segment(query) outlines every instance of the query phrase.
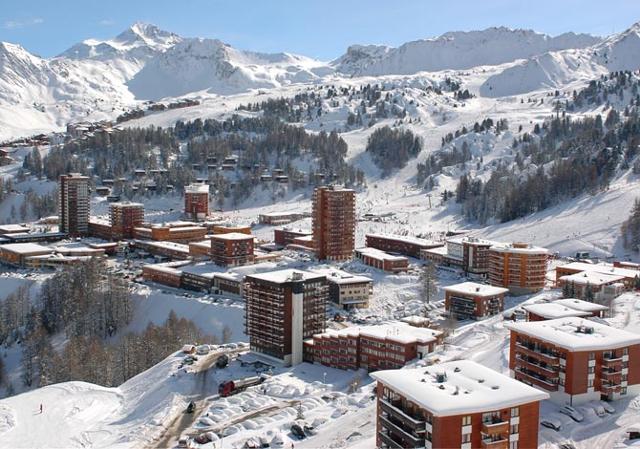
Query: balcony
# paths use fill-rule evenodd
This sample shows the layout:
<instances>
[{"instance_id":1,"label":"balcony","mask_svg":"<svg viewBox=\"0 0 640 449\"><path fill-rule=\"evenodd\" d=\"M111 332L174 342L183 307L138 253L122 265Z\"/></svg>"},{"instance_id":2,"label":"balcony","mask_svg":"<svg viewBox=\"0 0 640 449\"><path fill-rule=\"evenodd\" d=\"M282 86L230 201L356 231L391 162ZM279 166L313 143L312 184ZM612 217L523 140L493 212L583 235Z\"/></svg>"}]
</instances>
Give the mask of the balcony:
<instances>
[{"instance_id":1,"label":"balcony","mask_svg":"<svg viewBox=\"0 0 640 449\"><path fill-rule=\"evenodd\" d=\"M620 392L621 388L622 388L621 385L618 385L606 382L603 382L601 387L602 391L608 394L615 392Z\"/></svg>"},{"instance_id":2,"label":"balcony","mask_svg":"<svg viewBox=\"0 0 640 449\"><path fill-rule=\"evenodd\" d=\"M509 432L509 427L510 425L508 421L504 421L498 418L495 422L483 422L482 425L481 432L485 434L491 435L495 435L506 434Z\"/></svg>"},{"instance_id":3,"label":"balcony","mask_svg":"<svg viewBox=\"0 0 640 449\"><path fill-rule=\"evenodd\" d=\"M541 360L550 365L557 366L559 363L559 357L555 355L548 353L543 352L539 349L533 348L528 347L521 343L516 343L516 351L521 353Z\"/></svg>"},{"instance_id":4,"label":"balcony","mask_svg":"<svg viewBox=\"0 0 640 449\"><path fill-rule=\"evenodd\" d=\"M378 434L383 444L390 448L401 449L403 449L403 446L399 443L392 439L391 436L386 434L382 432L378 432Z\"/></svg>"},{"instance_id":5,"label":"balcony","mask_svg":"<svg viewBox=\"0 0 640 449\"><path fill-rule=\"evenodd\" d=\"M388 419L383 416L380 416L380 422L382 427L402 440L402 447L419 447L423 445L423 440L413 435L406 430L399 426L395 424Z\"/></svg>"},{"instance_id":6,"label":"balcony","mask_svg":"<svg viewBox=\"0 0 640 449\"><path fill-rule=\"evenodd\" d=\"M621 371L623 363L622 357L606 356L604 356L603 359L602 363L603 367L616 371L616 372Z\"/></svg>"},{"instance_id":7,"label":"balcony","mask_svg":"<svg viewBox=\"0 0 640 449\"><path fill-rule=\"evenodd\" d=\"M480 446L484 449L508 449L509 445L509 441L506 439L493 440L489 439L485 439L483 440L482 441L482 446Z\"/></svg>"},{"instance_id":8,"label":"balcony","mask_svg":"<svg viewBox=\"0 0 640 449\"><path fill-rule=\"evenodd\" d=\"M415 418L409 415L401 409L395 405L388 401L384 399L380 399L379 402L383 411L393 416L412 428L415 429L424 429L425 421L419 418Z\"/></svg>"},{"instance_id":9,"label":"balcony","mask_svg":"<svg viewBox=\"0 0 640 449\"><path fill-rule=\"evenodd\" d=\"M532 371L544 377L554 379L558 379L558 370L556 367L548 366L543 366L539 363L535 363L522 357L516 357L516 366L523 367L530 371Z\"/></svg>"},{"instance_id":10,"label":"balcony","mask_svg":"<svg viewBox=\"0 0 640 449\"><path fill-rule=\"evenodd\" d=\"M515 376L516 380L522 381L539 387L545 390L550 391L558 391L558 384L549 381L543 378L536 377L520 369L515 369Z\"/></svg>"}]
</instances>

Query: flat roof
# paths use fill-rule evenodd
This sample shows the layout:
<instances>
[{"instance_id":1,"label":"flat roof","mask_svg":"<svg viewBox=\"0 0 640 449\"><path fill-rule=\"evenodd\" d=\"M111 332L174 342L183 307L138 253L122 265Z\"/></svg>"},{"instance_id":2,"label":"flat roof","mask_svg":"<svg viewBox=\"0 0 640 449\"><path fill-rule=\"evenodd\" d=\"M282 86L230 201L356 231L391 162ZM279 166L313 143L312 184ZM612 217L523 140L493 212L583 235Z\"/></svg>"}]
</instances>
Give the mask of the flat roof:
<instances>
[{"instance_id":1,"label":"flat roof","mask_svg":"<svg viewBox=\"0 0 640 449\"><path fill-rule=\"evenodd\" d=\"M508 289L474 282L465 282L445 287L443 289L449 292L475 296L485 297L508 293Z\"/></svg>"},{"instance_id":2,"label":"flat roof","mask_svg":"<svg viewBox=\"0 0 640 449\"><path fill-rule=\"evenodd\" d=\"M18 254L43 253L53 253L54 251L52 248L45 246L33 243L12 243L0 246L0 250L12 252Z\"/></svg>"},{"instance_id":3,"label":"flat roof","mask_svg":"<svg viewBox=\"0 0 640 449\"><path fill-rule=\"evenodd\" d=\"M430 246L434 247L443 246L446 242L439 242L420 238L411 236L406 236L390 234L378 233L367 233L364 238L369 237L387 239L399 241L407 243L412 244L423 246Z\"/></svg>"},{"instance_id":4,"label":"flat roof","mask_svg":"<svg viewBox=\"0 0 640 449\"><path fill-rule=\"evenodd\" d=\"M6 224L4 225L0 225L0 234L3 233L8 233L27 232L31 229L27 226L19 224Z\"/></svg>"},{"instance_id":5,"label":"flat roof","mask_svg":"<svg viewBox=\"0 0 640 449\"><path fill-rule=\"evenodd\" d=\"M460 244L466 243L470 245L488 246L499 245L499 243L494 241L479 238L470 236L457 236L446 239L447 243L451 243Z\"/></svg>"},{"instance_id":6,"label":"flat roof","mask_svg":"<svg viewBox=\"0 0 640 449\"><path fill-rule=\"evenodd\" d=\"M522 308L529 312L547 319L551 319L575 316L576 317L583 317L591 315L589 311L583 311L561 305L554 302L549 303L543 303L523 305Z\"/></svg>"},{"instance_id":7,"label":"flat roof","mask_svg":"<svg viewBox=\"0 0 640 449\"><path fill-rule=\"evenodd\" d=\"M298 274L302 277L299 280L305 281L315 279L323 279L326 277L321 274L301 270L289 269L251 274L249 274L245 277L276 283L284 283L293 281L294 274Z\"/></svg>"},{"instance_id":8,"label":"flat roof","mask_svg":"<svg viewBox=\"0 0 640 449\"><path fill-rule=\"evenodd\" d=\"M502 252L507 252L517 254L527 254L542 255L549 254L549 252L546 248L534 246L526 243L526 246L514 246L514 244L499 243L491 246L491 250Z\"/></svg>"},{"instance_id":9,"label":"flat roof","mask_svg":"<svg viewBox=\"0 0 640 449\"><path fill-rule=\"evenodd\" d=\"M366 276L356 274L352 274L345 271L332 268L315 268L311 271L325 275L328 281L333 283L340 284L348 284L359 283L372 282L373 280Z\"/></svg>"},{"instance_id":10,"label":"flat roof","mask_svg":"<svg viewBox=\"0 0 640 449\"><path fill-rule=\"evenodd\" d=\"M380 371L369 374L375 379L390 387L413 402L426 409L436 416L452 416L498 410L548 399L548 394L509 377L475 362L467 360L459 360L434 365L424 368L418 368ZM442 377L438 383L438 374Z\"/></svg>"},{"instance_id":11,"label":"flat roof","mask_svg":"<svg viewBox=\"0 0 640 449\"><path fill-rule=\"evenodd\" d=\"M575 317L567 317L552 320L529 322L505 322L504 326L509 329L550 343L573 352L582 351L594 351L618 348L640 343L640 335L606 325L587 319ZM593 333L578 332L578 328L582 326L593 328Z\"/></svg>"},{"instance_id":12,"label":"flat roof","mask_svg":"<svg viewBox=\"0 0 640 449\"><path fill-rule=\"evenodd\" d=\"M361 247L363 248L358 248L354 251L360 252L361 254L376 258L382 260L397 261L404 260L408 260L406 256L393 255L381 250L375 248L367 247Z\"/></svg>"},{"instance_id":13,"label":"flat roof","mask_svg":"<svg viewBox=\"0 0 640 449\"><path fill-rule=\"evenodd\" d=\"M557 267L558 268L562 268L574 270L582 272L592 272L604 274L622 276L626 278L634 278L640 275L640 272L632 269L615 267L613 265L602 263L594 264L583 262L574 262Z\"/></svg>"},{"instance_id":14,"label":"flat roof","mask_svg":"<svg viewBox=\"0 0 640 449\"><path fill-rule=\"evenodd\" d=\"M337 330L331 329L315 336L351 336L355 337L360 336L382 339L386 339L405 344L416 342L423 344L431 343L436 340L438 336L442 335L442 331L421 327L412 326L404 322L399 321L397 322L368 326L352 326Z\"/></svg>"},{"instance_id":15,"label":"flat roof","mask_svg":"<svg viewBox=\"0 0 640 449\"><path fill-rule=\"evenodd\" d=\"M582 271L574 274L562 276L560 280L573 283L580 285L591 285L600 286L623 281L626 277L618 275L607 274L591 271Z\"/></svg>"},{"instance_id":16,"label":"flat roof","mask_svg":"<svg viewBox=\"0 0 640 449\"><path fill-rule=\"evenodd\" d=\"M185 193L209 193L209 185L205 184L199 184L195 183L197 184L191 184L187 186L185 186L184 191L185 189Z\"/></svg>"},{"instance_id":17,"label":"flat roof","mask_svg":"<svg viewBox=\"0 0 640 449\"><path fill-rule=\"evenodd\" d=\"M556 304L560 304L560 305L578 310L590 312L596 312L608 310L608 307L604 305L578 299L572 298L568 298L564 299L560 299L553 302Z\"/></svg>"},{"instance_id":18,"label":"flat roof","mask_svg":"<svg viewBox=\"0 0 640 449\"><path fill-rule=\"evenodd\" d=\"M252 234L248 234L235 232L230 233L214 234L209 238L212 240L251 240L255 238Z\"/></svg>"}]
</instances>

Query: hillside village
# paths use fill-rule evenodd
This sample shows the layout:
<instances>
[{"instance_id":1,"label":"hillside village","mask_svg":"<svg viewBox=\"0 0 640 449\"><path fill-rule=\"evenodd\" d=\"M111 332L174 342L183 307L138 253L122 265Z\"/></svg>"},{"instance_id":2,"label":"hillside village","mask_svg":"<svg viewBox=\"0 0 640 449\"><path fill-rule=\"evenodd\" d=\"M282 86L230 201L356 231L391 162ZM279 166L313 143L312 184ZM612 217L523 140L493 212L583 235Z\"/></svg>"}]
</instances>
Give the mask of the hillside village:
<instances>
[{"instance_id":1,"label":"hillside village","mask_svg":"<svg viewBox=\"0 0 640 449\"><path fill-rule=\"evenodd\" d=\"M640 180L639 69L628 44L640 38L638 25L604 39L584 35L550 36L499 28L408 43L399 48L354 46L330 64L288 54L267 56L238 50L216 40L183 38L150 25L138 24L109 42L82 42L55 59L38 60L5 43L0 50L60 77L58 65L107 67L115 56L131 70L112 79L112 106L91 107L72 98L63 114L0 130L0 297L0 447L235 448L484 448L488 449L632 447L640 443ZM461 59L426 57L453 39ZM533 76L550 56L560 65L543 80ZM12 89L0 82L0 124L6 121L5 107ZM172 57L190 61L186 77L170 71ZM590 61L581 72L561 70L575 60ZM88 83L83 102L105 96ZM217 68L211 85L198 85L211 65ZM495 57L488 48L502 40L503 53ZM0 75L19 66L0 65Z\"/></svg>"}]
</instances>

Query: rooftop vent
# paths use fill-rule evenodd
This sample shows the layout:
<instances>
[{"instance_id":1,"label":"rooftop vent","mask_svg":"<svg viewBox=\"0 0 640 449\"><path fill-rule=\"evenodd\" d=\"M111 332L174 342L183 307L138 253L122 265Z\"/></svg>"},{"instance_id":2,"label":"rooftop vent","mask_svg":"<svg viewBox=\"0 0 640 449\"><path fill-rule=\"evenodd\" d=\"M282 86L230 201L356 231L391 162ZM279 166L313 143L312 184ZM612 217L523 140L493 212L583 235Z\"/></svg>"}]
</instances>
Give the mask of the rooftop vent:
<instances>
[{"instance_id":1,"label":"rooftop vent","mask_svg":"<svg viewBox=\"0 0 640 449\"><path fill-rule=\"evenodd\" d=\"M478 378L478 383L484 383L485 380L481 378L479 380Z\"/></svg>"},{"instance_id":2,"label":"rooftop vent","mask_svg":"<svg viewBox=\"0 0 640 449\"><path fill-rule=\"evenodd\" d=\"M446 389L445 388L444 385L440 385L438 388L442 390Z\"/></svg>"},{"instance_id":3,"label":"rooftop vent","mask_svg":"<svg viewBox=\"0 0 640 449\"><path fill-rule=\"evenodd\" d=\"M480 288L478 285L475 289L476 292L480 292Z\"/></svg>"},{"instance_id":4,"label":"rooftop vent","mask_svg":"<svg viewBox=\"0 0 640 449\"><path fill-rule=\"evenodd\" d=\"M460 387L456 386L455 391L451 394L456 395L460 394L459 393L459 388Z\"/></svg>"},{"instance_id":5,"label":"rooftop vent","mask_svg":"<svg viewBox=\"0 0 640 449\"><path fill-rule=\"evenodd\" d=\"M303 279L303 274L299 272L293 272L291 276L291 279L294 281L299 281Z\"/></svg>"},{"instance_id":6,"label":"rooftop vent","mask_svg":"<svg viewBox=\"0 0 640 449\"><path fill-rule=\"evenodd\" d=\"M495 385L491 387L493 390L498 390L499 388L499 386L497 385Z\"/></svg>"},{"instance_id":7,"label":"rooftop vent","mask_svg":"<svg viewBox=\"0 0 640 449\"><path fill-rule=\"evenodd\" d=\"M447 377L445 373L439 373L436 375L436 379L437 383L443 383L446 381Z\"/></svg>"},{"instance_id":8,"label":"rooftop vent","mask_svg":"<svg viewBox=\"0 0 640 449\"><path fill-rule=\"evenodd\" d=\"M454 372L459 372L462 370L458 367L455 367L454 370Z\"/></svg>"}]
</instances>

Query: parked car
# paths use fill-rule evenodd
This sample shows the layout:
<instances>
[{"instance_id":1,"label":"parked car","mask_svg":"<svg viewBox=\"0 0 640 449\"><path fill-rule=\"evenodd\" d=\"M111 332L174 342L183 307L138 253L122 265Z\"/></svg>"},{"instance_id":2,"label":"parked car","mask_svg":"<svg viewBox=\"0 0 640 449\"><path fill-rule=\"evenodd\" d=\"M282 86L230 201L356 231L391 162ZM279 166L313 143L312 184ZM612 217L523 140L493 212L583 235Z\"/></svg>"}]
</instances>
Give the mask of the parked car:
<instances>
[{"instance_id":1,"label":"parked car","mask_svg":"<svg viewBox=\"0 0 640 449\"><path fill-rule=\"evenodd\" d=\"M615 413L615 409L612 405L607 402L603 401L600 401L599 403L604 409L607 413L611 414Z\"/></svg>"},{"instance_id":2,"label":"parked car","mask_svg":"<svg viewBox=\"0 0 640 449\"><path fill-rule=\"evenodd\" d=\"M559 412L568 416L572 419L577 422L582 422L584 419L584 415L580 412L574 408L568 405L564 405L566 406L561 407L559 411Z\"/></svg>"},{"instance_id":3,"label":"parked car","mask_svg":"<svg viewBox=\"0 0 640 449\"><path fill-rule=\"evenodd\" d=\"M558 446L559 449L576 449L575 445L571 442L562 442L564 443L559 443Z\"/></svg>"},{"instance_id":4,"label":"parked car","mask_svg":"<svg viewBox=\"0 0 640 449\"><path fill-rule=\"evenodd\" d=\"M196 352L199 355L205 355L209 353L210 351L209 345L201 345L197 347Z\"/></svg>"},{"instance_id":5,"label":"parked car","mask_svg":"<svg viewBox=\"0 0 640 449\"><path fill-rule=\"evenodd\" d=\"M183 449L186 448L186 449L191 448L190 440L187 438L183 437L178 440L177 448Z\"/></svg>"},{"instance_id":6,"label":"parked car","mask_svg":"<svg viewBox=\"0 0 640 449\"><path fill-rule=\"evenodd\" d=\"M595 413L598 417L604 417L606 414L604 407L599 404L595 403L592 407Z\"/></svg>"},{"instance_id":7,"label":"parked car","mask_svg":"<svg viewBox=\"0 0 640 449\"><path fill-rule=\"evenodd\" d=\"M545 427L556 431L560 431L562 428L562 424L560 420L556 418L552 417L545 417L541 419L540 424Z\"/></svg>"}]
</instances>

